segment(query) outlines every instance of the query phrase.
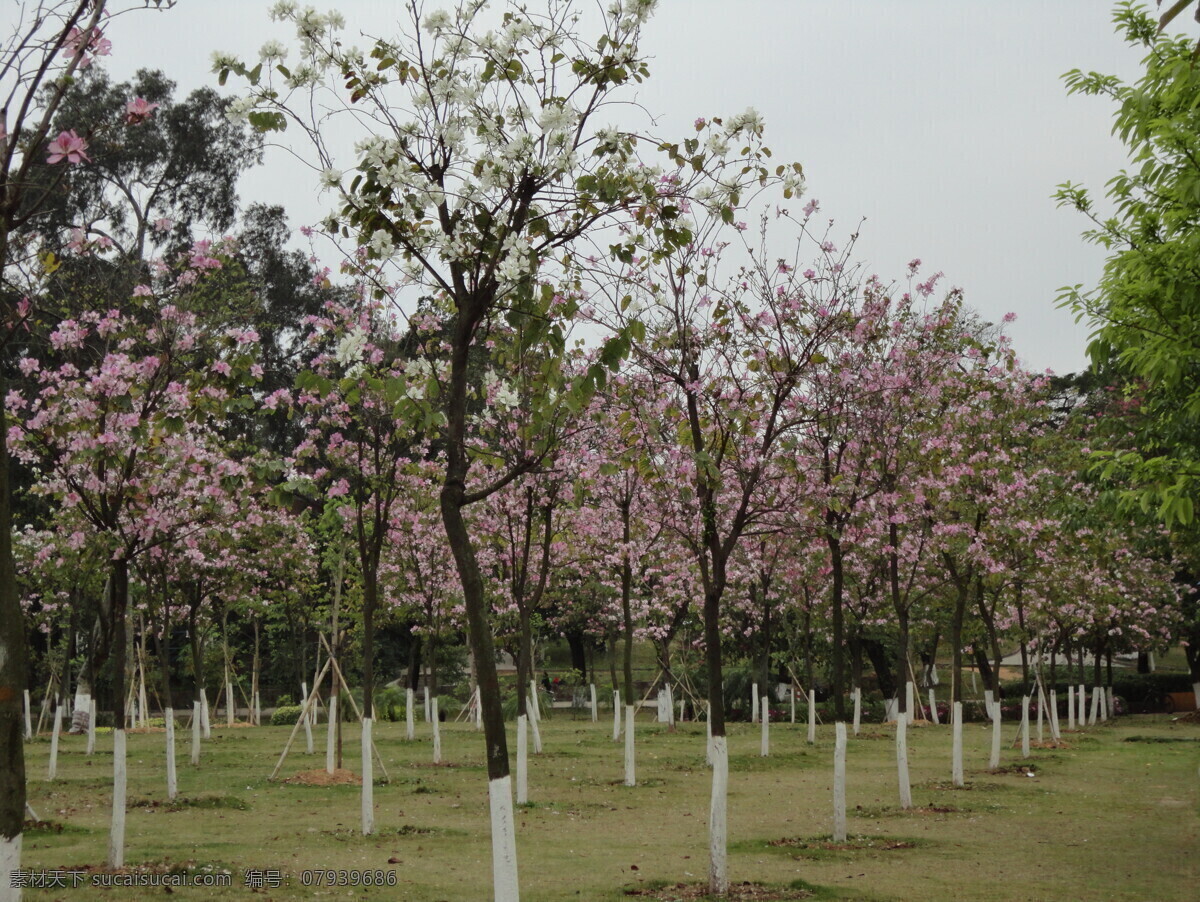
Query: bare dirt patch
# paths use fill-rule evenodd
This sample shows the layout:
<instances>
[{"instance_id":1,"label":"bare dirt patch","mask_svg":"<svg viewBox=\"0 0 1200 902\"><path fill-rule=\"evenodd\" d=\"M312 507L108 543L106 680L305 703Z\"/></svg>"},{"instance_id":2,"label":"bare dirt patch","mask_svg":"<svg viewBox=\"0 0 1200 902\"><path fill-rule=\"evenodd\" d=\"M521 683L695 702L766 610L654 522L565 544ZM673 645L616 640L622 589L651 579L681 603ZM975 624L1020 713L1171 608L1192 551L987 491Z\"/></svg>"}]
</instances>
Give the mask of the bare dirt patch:
<instances>
[{"instance_id":1,"label":"bare dirt patch","mask_svg":"<svg viewBox=\"0 0 1200 902\"><path fill-rule=\"evenodd\" d=\"M298 773L281 782L294 785L324 786L339 785L361 785L362 781L360 776L344 769L337 769L331 774L322 768Z\"/></svg>"},{"instance_id":2,"label":"bare dirt patch","mask_svg":"<svg viewBox=\"0 0 1200 902\"><path fill-rule=\"evenodd\" d=\"M806 890L773 888L747 882L731 884L728 895L723 898L732 902L742 902L747 899L756 902L771 902L787 900L798 900L812 898L812 893ZM663 888L629 889L625 890L625 895L655 900L659 902L684 902L684 900L704 900L712 898L709 894L707 884L688 884L680 883Z\"/></svg>"},{"instance_id":3,"label":"bare dirt patch","mask_svg":"<svg viewBox=\"0 0 1200 902\"><path fill-rule=\"evenodd\" d=\"M768 846L827 851L895 850L916 848L916 843L912 841L874 837L856 837L845 842L835 842L818 839L797 838L785 838L769 842Z\"/></svg>"}]
</instances>

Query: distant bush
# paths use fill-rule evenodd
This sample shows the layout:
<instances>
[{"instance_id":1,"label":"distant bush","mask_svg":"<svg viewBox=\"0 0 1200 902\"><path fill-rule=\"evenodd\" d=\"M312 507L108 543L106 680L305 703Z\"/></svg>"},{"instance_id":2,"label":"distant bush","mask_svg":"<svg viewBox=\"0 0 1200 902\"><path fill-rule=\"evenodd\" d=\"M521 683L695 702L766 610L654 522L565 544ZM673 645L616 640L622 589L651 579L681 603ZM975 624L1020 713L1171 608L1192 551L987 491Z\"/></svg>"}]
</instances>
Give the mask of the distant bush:
<instances>
[{"instance_id":1,"label":"distant bush","mask_svg":"<svg viewBox=\"0 0 1200 902\"><path fill-rule=\"evenodd\" d=\"M271 717L270 722L272 726L287 726L294 725L298 720L302 710L302 706L290 705L286 705L277 707Z\"/></svg>"}]
</instances>

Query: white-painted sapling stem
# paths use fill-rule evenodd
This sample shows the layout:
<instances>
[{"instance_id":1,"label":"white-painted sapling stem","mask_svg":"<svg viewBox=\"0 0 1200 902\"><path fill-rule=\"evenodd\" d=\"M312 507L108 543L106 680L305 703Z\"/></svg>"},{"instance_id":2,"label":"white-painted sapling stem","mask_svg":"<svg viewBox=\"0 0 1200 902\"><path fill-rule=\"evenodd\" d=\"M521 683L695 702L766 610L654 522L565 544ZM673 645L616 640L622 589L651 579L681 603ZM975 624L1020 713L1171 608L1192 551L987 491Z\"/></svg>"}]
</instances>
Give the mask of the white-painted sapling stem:
<instances>
[{"instance_id":1,"label":"white-painted sapling stem","mask_svg":"<svg viewBox=\"0 0 1200 902\"><path fill-rule=\"evenodd\" d=\"M838 721L835 725L834 777L833 800L833 825L832 838L834 842L845 842L847 838L846 815L846 752L847 738L846 723Z\"/></svg>"}]
</instances>

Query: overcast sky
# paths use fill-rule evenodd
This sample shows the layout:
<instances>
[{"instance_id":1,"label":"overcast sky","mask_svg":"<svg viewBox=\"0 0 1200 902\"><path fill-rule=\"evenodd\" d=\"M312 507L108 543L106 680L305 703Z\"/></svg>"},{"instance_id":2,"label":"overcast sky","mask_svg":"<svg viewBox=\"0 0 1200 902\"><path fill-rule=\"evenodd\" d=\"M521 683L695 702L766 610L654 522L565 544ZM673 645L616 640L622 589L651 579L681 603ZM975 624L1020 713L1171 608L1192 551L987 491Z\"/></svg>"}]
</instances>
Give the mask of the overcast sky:
<instances>
[{"instance_id":1,"label":"overcast sky","mask_svg":"<svg viewBox=\"0 0 1200 902\"><path fill-rule=\"evenodd\" d=\"M988 320L998 321L1009 310L1019 317L1011 328L1019 354L1032 369L1077 370L1085 365L1086 329L1054 304L1060 286L1097 281L1104 256L1078 238L1086 222L1074 211L1056 209L1051 197L1057 184L1070 179L1100 189L1126 162L1123 148L1111 133L1113 106L1103 98L1067 97L1060 76L1072 67L1137 78L1141 53L1113 34L1110 4L1079 0L661 0L642 42L652 59L652 78L639 88L639 99L658 119L657 133L687 136L696 117L738 113L751 105L765 116L768 142L778 158L804 164L809 193L845 235L865 217L857 255L887 281L900 278L909 259L920 257L926 274L940 270ZM117 81L140 68L161 68L185 91L214 82L209 55L219 49L253 60L263 42L272 38L291 43L288 29L268 19L270 3L253 0L180 0L173 10L122 15L109 29L115 48L106 65ZM242 200L283 204L295 225L316 222L325 211L312 176L277 155L243 181ZM395 0L341 0L351 33L394 34L401 4Z\"/></svg>"}]
</instances>

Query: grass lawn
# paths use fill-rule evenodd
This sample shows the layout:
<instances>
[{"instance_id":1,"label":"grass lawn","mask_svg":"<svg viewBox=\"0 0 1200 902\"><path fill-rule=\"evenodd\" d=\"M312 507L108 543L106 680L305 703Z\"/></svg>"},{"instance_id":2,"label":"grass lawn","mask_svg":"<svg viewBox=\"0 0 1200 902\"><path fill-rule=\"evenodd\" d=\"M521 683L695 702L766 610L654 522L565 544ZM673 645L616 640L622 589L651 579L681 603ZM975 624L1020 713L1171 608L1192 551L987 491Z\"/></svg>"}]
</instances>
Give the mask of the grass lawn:
<instances>
[{"instance_id":1,"label":"grass lawn","mask_svg":"<svg viewBox=\"0 0 1200 902\"><path fill-rule=\"evenodd\" d=\"M754 898L802 898L882 900L1193 900L1200 897L1200 724L1173 723L1167 716L1135 716L1066 736L1070 748L1034 751L1027 763L1008 747L1000 774L986 772L991 727L965 725L968 789L951 788L949 727L910 728L909 746L915 810L899 810L891 727L868 724L848 748L849 844L830 844L833 727L820 727L816 745L807 745L805 725L773 725L770 759L759 758L759 727L730 725L730 879L763 883L779 892ZM351 785L314 786L267 782L290 728L214 728L198 769L188 765L188 733L180 731L178 752L181 805L166 805L163 733L129 734L129 809L126 855L129 865L226 869L233 875L230 889L173 887L175 899L375 898L420 901L489 899L491 870L482 736L461 723L443 726L444 766L432 766L429 727L420 723L418 741L405 742L403 723L382 723L374 732L392 781L375 789L377 836L360 836L360 789ZM638 723L637 788L622 786L622 745L611 742L611 713L596 725L561 712L542 724L545 752L530 762L530 805L517 809L519 863L523 902L683 898L669 887L706 880L709 773L704 765L704 725L683 723L674 734L648 721ZM62 737L57 781L45 781L49 742L45 736L26 745L30 803L48 826L25 833L24 868L98 868L106 858L111 772L111 735L99 735L96 755L86 758L84 737ZM302 886L304 870L394 872L397 886L371 889ZM26 890L28 900L163 897L164 889L101 889L86 884L77 889ZM324 767L324 725L309 757L301 734L279 777ZM279 871L283 886L250 889L243 883L247 871ZM358 771L357 728L346 726L347 768Z\"/></svg>"}]
</instances>

